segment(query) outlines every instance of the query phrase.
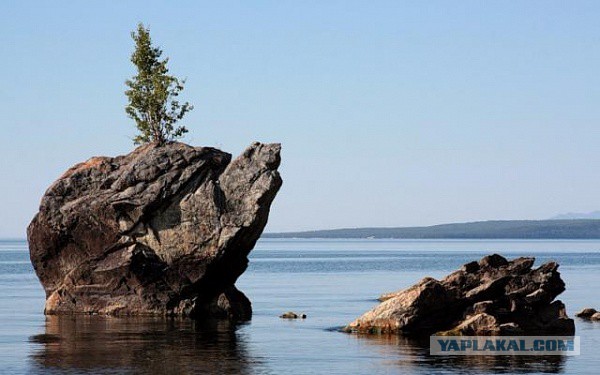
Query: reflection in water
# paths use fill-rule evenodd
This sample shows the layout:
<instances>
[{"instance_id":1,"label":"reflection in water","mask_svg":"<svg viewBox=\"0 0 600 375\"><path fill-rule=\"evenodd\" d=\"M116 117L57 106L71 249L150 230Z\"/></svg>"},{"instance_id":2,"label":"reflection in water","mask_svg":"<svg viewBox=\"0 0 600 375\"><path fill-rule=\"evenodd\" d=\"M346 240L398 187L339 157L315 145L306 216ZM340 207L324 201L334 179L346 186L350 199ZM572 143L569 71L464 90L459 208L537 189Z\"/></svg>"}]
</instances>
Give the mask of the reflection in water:
<instances>
[{"instance_id":1,"label":"reflection in water","mask_svg":"<svg viewBox=\"0 0 600 375\"><path fill-rule=\"evenodd\" d=\"M188 320L172 320L148 318L108 318L96 316L48 316L46 320L45 334L33 336L29 340L42 345L32 356L34 367L41 372L56 370L68 370L69 372L150 374L169 373L250 373L265 372L259 360L248 356L243 338L232 324L227 321L196 322Z\"/></svg>"},{"instance_id":2,"label":"reflection in water","mask_svg":"<svg viewBox=\"0 0 600 375\"><path fill-rule=\"evenodd\" d=\"M529 373L533 372L544 373L564 373L564 366L569 357L561 356L433 356L429 354L429 337L422 339L416 339L393 335L354 335L358 340L371 345L378 345L380 350L384 351L383 355L389 358L398 358L388 365L398 368L408 373L434 373L455 372L463 374L498 373Z\"/></svg>"}]
</instances>

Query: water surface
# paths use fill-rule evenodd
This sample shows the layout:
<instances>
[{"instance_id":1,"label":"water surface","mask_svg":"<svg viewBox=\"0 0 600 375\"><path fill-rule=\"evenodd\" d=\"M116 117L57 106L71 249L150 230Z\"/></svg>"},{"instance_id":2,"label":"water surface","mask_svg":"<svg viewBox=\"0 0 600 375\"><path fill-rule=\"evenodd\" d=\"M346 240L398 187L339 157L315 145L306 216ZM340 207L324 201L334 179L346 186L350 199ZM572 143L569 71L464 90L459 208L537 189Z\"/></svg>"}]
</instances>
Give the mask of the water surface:
<instances>
[{"instance_id":1,"label":"water surface","mask_svg":"<svg viewBox=\"0 0 600 375\"><path fill-rule=\"evenodd\" d=\"M0 373L112 374L171 373L312 374L316 373L359 374L413 373L420 374L542 373L589 374L600 368L600 355L595 350L600 344L600 324L576 320L577 334L581 336L581 356L567 358L547 357L429 357L427 344L394 336L360 336L341 333L337 330L376 304L375 298L380 294L409 286L426 276L441 277L468 262L494 252L510 257L535 256L537 265L549 260L557 260L568 290L560 297L566 304L570 315L587 306L600 306L600 241L560 241L418 240L310 240L271 239L260 241L251 256L250 266L237 285L253 302L254 316L250 323L234 326L222 321L200 322L156 319L85 317L47 317L43 315L44 294L29 262L26 242L0 240ZM307 313L307 320L291 321L279 319L278 315L289 310Z\"/></svg>"}]
</instances>

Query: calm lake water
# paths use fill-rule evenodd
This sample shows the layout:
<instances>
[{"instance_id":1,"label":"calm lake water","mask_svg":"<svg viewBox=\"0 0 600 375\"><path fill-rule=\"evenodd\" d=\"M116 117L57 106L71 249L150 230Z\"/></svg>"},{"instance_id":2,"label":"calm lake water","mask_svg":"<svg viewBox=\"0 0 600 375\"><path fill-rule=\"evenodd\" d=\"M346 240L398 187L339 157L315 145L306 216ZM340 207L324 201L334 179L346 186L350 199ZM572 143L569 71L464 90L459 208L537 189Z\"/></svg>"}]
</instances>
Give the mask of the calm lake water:
<instances>
[{"instance_id":1,"label":"calm lake water","mask_svg":"<svg viewBox=\"0 0 600 375\"><path fill-rule=\"evenodd\" d=\"M172 373L311 374L383 374L406 373L424 374L539 373L592 374L600 372L600 324L576 320L577 335L581 336L581 355L574 357L430 357L427 345L393 336L365 337L341 333L338 329L375 305L375 298L380 294L409 286L426 276L441 277L467 262L495 252L508 257L536 256L536 266L551 259L558 262L568 289L560 298L564 301L571 316L583 307L600 307L600 241L554 241L336 240L271 240L261 240L252 254L249 268L236 284L253 302L254 316L252 322L234 327L225 322L200 323L157 319L128 319L93 317L47 317L43 316L44 294L29 262L27 246L24 241L0 241L0 373L67 374L85 373L106 374ZM277 318L281 313L289 310L307 313L308 319L300 321L288 321Z\"/></svg>"}]
</instances>

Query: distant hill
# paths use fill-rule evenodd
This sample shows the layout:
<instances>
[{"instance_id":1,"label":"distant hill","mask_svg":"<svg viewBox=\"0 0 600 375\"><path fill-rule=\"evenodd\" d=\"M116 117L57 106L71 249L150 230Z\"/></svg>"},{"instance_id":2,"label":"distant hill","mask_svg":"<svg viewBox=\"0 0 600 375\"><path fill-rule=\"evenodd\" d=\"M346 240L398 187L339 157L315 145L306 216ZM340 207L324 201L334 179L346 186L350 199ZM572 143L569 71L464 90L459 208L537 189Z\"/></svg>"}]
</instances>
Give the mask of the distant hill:
<instances>
[{"instance_id":1,"label":"distant hill","mask_svg":"<svg viewBox=\"0 0 600 375\"><path fill-rule=\"evenodd\" d=\"M516 220L512 221L490 221L463 223L447 224L423 227L375 228L352 228L282 233L264 233L262 238L372 238L385 239L389 238L400 239L600 239L600 220L543 220L539 221L527 220Z\"/></svg>"},{"instance_id":2,"label":"distant hill","mask_svg":"<svg viewBox=\"0 0 600 375\"><path fill-rule=\"evenodd\" d=\"M600 211L592 211L594 212L584 213L570 213L562 214L552 217L551 220L563 220L584 219L600 219Z\"/></svg>"}]
</instances>

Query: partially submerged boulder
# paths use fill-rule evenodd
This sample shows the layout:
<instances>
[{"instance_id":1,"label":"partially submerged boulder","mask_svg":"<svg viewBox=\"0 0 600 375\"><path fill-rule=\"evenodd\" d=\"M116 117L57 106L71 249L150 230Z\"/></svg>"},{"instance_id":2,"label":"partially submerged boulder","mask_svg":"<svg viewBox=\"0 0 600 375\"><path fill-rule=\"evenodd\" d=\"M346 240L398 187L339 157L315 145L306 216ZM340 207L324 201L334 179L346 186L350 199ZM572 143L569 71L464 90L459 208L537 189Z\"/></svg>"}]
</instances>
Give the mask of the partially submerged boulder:
<instances>
[{"instance_id":1,"label":"partially submerged boulder","mask_svg":"<svg viewBox=\"0 0 600 375\"><path fill-rule=\"evenodd\" d=\"M579 312L575 314L575 316L583 319L596 321L600 320L600 312L593 308L585 308Z\"/></svg>"},{"instance_id":2,"label":"partially submerged boulder","mask_svg":"<svg viewBox=\"0 0 600 375\"><path fill-rule=\"evenodd\" d=\"M96 157L72 167L49 187L42 199L39 212L28 227L28 237L31 261L46 293L45 314L77 313L125 315L223 316L241 320L250 318L251 302L233 285L247 267L248 256L266 225L271 204L282 183L277 169L280 163L280 145L254 143L232 162L230 154L211 148L192 147L182 143L173 142L160 146L150 144L139 147L128 155L115 157Z\"/></svg>"},{"instance_id":3,"label":"partially submerged boulder","mask_svg":"<svg viewBox=\"0 0 600 375\"><path fill-rule=\"evenodd\" d=\"M283 319L306 319L306 314L300 313L296 313L291 311L287 311L289 312L283 313L282 315L278 316Z\"/></svg>"},{"instance_id":4,"label":"partially submerged boulder","mask_svg":"<svg viewBox=\"0 0 600 375\"><path fill-rule=\"evenodd\" d=\"M345 327L346 332L373 333L392 333L408 335L429 335L434 333L448 335L503 335L526 334L552 334L571 335L575 333L574 321L567 316L564 304L554 298L566 289L558 271L558 263L548 262L533 270L534 258L521 257L510 261L499 255L495 254L486 257L477 262L471 262L439 281L432 278L425 278L418 283L404 290L382 295L383 302Z\"/></svg>"},{"instance_id":5,"label":"partially submerged boulder","mask_svg":"<svg viewBox=\"0 0 600 375\"><path fill-rule=\"evenodd\" d=\"M593 308L585 308L579 312L575 314L576 317L585 318L583 319L590 318L599 311Z\"/></svg>"}]
</instances>

